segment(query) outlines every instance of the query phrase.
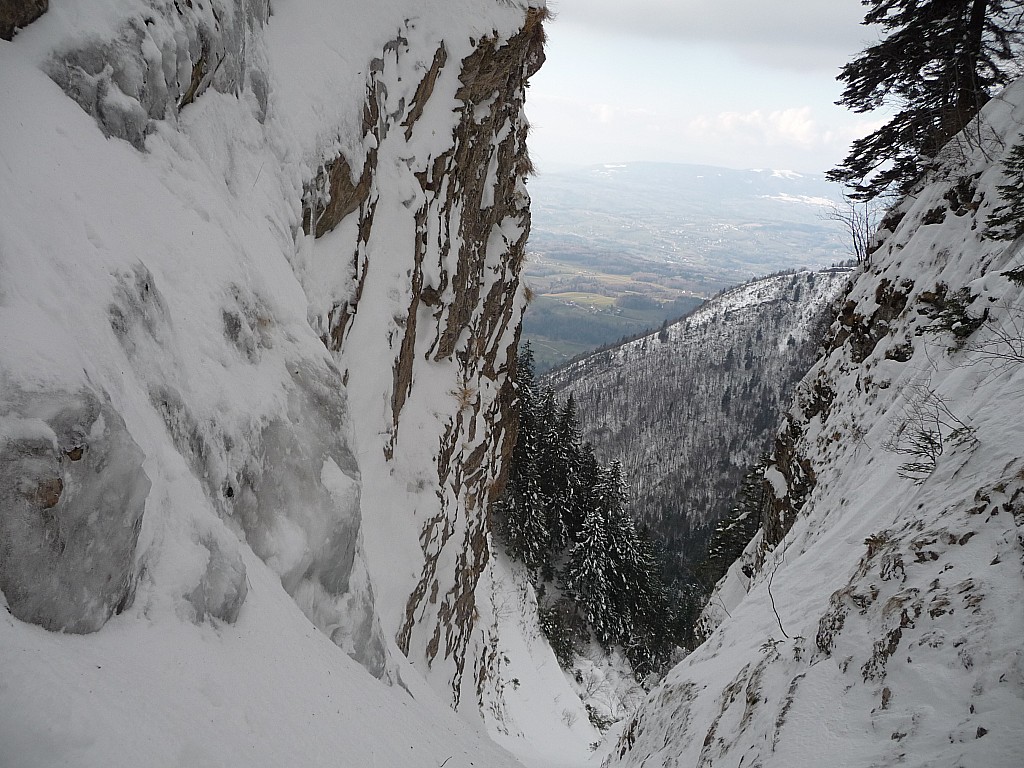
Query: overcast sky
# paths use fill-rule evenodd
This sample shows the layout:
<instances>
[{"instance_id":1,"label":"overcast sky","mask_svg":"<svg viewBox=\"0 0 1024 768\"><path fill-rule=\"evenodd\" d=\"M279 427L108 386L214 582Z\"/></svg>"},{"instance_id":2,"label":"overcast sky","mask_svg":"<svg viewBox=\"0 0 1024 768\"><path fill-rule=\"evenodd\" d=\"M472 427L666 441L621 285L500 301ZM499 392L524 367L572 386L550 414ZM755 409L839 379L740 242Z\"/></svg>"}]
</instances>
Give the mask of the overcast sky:
<instances>
[{"instance_id":1,"label":"overcast sky","mask_svg":"<svg viewBox=\"0 0 1024 768\"><path fill-rule=\"evenodd\" d=\"M835 77L840 67L872 40L872 32L859 24L865 11L859 0L786 0L780 3L749 0L553 0L556 19L548 24L547 64L532 78L527 111L534 128L530 148L541 172L564 165L648 160L705 164L739 168L769 168L821 173L843 159L851 141L878 126L877 117L856 115L834 105L842 90Z\"/></svg>"}]
</instances>

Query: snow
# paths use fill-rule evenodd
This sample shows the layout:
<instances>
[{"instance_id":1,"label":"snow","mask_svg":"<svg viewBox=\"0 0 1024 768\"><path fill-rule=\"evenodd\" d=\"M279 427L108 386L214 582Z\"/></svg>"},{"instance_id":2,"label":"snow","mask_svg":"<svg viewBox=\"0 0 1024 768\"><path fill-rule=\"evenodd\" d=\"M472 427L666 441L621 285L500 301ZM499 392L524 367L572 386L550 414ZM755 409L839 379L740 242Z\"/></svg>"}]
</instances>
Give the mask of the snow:
<instances>
[{"instance_id":1,"label":"snow","mask_svg":"<svg viewBox=\"0 0 1024 768\"><path fill-rule=\"evenodd\" d=\"M511 562L500 550L494 550L489 568L489 583L495 609L491 635L502 640L504 662L500 669L500 695L493 696L484 711L484 718L489 732L496 741L515 755L529 768L574 768L600 764L599 755L590 748L602 740L602 735L589 721L583 702L570 685L539 626L536 599L523 565Z\"/></svg>"},{"instance_id":2,"label":"snow","mask_svg":"<svg viewBox=\"0 0 1024 768\"><path fill-rule=\"evenodd\" d=\"M283 765L391 766L396 765L500 766L519 765L481 733L474 733L403 666L397 673L405 686L383 686L344 654L304 618L273 574L251 554L245 557L252 590L237 624L183 622L166 606L142 602L95 634L75 637L52 633L19 622L4 614L0 623L0 763L25 768L61 766L237 766L277 768Z\"/></svg>"},{"instance_id":3,"label":"snow","mask_svg":"<svg viewBox=\"0 0 1024 768\"><path fill-rule=\"evenodd\" d=\"M768 196L762 196L768 199L801 204L812 206L821 209L827 209L836 203L832 200L822 197L803 195L793 195L785 193ZM799 178L799 174L785 178Z\"/></svg>"},{"instance_id":4,"label":"snow","mask_svg":"<svg viewBox=\"0 0 1024 768\"><path fill-rule=\"evenodd\" d=\"M5 613L0 617L0 764L23 766L213 765L510 766L518 764L476 725L450 712L449 660L438 661L433 689L392 641L423 559L418 524L437 511L437 439L459 381L456 363L426 367L401 428L402 460L392 467L382 460L380 426L386 418L393 351L386 338L409 297L404 263L415 235L407 194L419 189L414 172L450 145L458 67L447 67L409 145L382 142L375 251L383 266L364 285L367 332L349 361L351 388L319 337L325 314L354 291L351 252L340 256L358 234L351 220L316 242L302 235L300 200L322 161L341 150L356 169L378 138L363 139L363 107L374 59L384 61L388 117L408 102L442 40L455 64L484 36L509 37L524 23L522 3L288 0L264 3L178 7L163 0L53 0L47 13L0 50L0 464L31 446L65 484L56 512L70 511L75 461L54 416L75 403L97 404L100 416L77 424L89 456L100 459L104 436L114 430L129 478L111 473L111 482L145 507L138 530L131 524L80 560L101 576L117 560L132 593L118 606L102 601L102 629L84 636L48 632ZM193 101L179 110L201 40L225 59ZM6 495L50 489L35 464ZM5 569L32 565L4 552ZM496 249L516 233L508 227L496 235ZM497 386L479 390L492 403Z\"/></svg>"},{"instance_id":5,"label":"snow","mask_svg":"<svg viewBox=\"0 0 1024 768\"><path fill-rule=\"evenodd\" d=\"M1020 139L1024 119L1024 82L1019 82L985 108L983 140L955 141L944 150L943 167L900 207L904 215L856 281L848 298L857 313L868 317L884 303L886 285L907 293L907 308L891 320L864 362L853 362L849 345L839 346L819 362L804 381L806 408L815 381L831 387L836 397L815 417L804 417L799 395L793 413L805 430L795 449L812 464L817 482L784 542L767 550L760 533L722 581L705 616L721 623L708 640L672 671L625 728L611 764L814 766L837 761L850 766L1018 766L1024 750L1024 679L1021 675L1021 502L1024 497L1024 437L1019 410L1024 368L991 352L1019 336L1024 303L1021 288L1002 273L1022 264L1022 245L982 238L985 218L998 199L993 187L1003 181L998 161ZM976 316L989 309L988 320L961 344L947 331L928 331L927 296L940 282L978 294L968 310ZM893 436L919 428L908 415L922 410L938 418L944 446L932 470L914 479L900 469L912 456L893 452ZM921 224L926 212L949 206L950 189L965 177L978 185L971 195L979 208L947 211L939 224ZM779 495L790 491L770 469L766 477Z\"/></svg>"},{"instance_id":6,"label":"snow","mask_svg":"<svg viewBox=\"0 0 1024 768\"><path fill-rule=\"evenodd\" d=\"M764 473L764 479L770 483L777 498L781 499L785 498L788 492L788 486L784 476L776 467L768 467Z\"/></svg>"},{"instance_id":7,"label":"snow","mask_svg":"<svg viewBox=\"0 0 1024 768\"><path fill-rule=\"evenodd\" d=\"M450 145L457 71L447 67L409 139L387 141L387 118L407 105L442 40L457 62L484 36L508 37L522 24L522 2L297 0L235 6L217 20L209 4L180 13L163 0L52 0L50 11L0 51L0 460L32 459L4 494L49 493L56 472L64 483L57 511L73 511L73 491L84 484L69 433L99 459L108 438L130 473L105 478L146 509L75 562L130 584L123 600L95 599L106 624L91 634L54 633L15 618L13 597L0 615L0 763L21 766L516 766L515 754L537 767L593 765L606 756L579 700L538 633L523 577L494 552L480 577L477 625L461 679L447 650L432 664L420 649L410 664L393 639L407 617L409 595L432 555L447 574L470 548L463 494L436 487L439 437L456 417L458 448L487 431L486 414L456 407L463 386L489 406L498 397L495 381L467 381L457 362L420 362L400 423L388 432L394 355L410 299L408 245L418 236L410 211L422 202L415 173ZM884 359L887 340L872 357L873 396L837 409L828 425L864 441L815 448L823 470L810 507L715 635L652 694L635 753L694 756L713 725L715 758L770 743L775 750L764 764L811 765L825 749L840 749L863 764L896 762L906 750L917 764L1017 765L1021 751L1021 615L1018 530L1008 510L1021 480L1022 432L1013 404L1024 386L1019 368L997 365L981 348L947 351L931 336L915 336L913 318L896 323L891 338L914 343L911 365ZM855 296L866 307L880 277L916 279L915 296L938 280L973 287L992 308L991 328L1012 328L1022 292L996 274L1019 259L1019 246L981 242L966 219L951 215L930 234L915 224L946 190L937 187L918 198ZM370 149L379 151L378 202L363 304L345 359L331 357L319 337L326 311L353 294L352 221L315 243L301 234L301 195L325 159L341 150L356 169ZM914 383L925 383L975 429L976 442L952 446L920 487L898 476L898 458L878 452ZM179 114L172 83L188 82L199 28L231 59ZM988 109L995 128L1011 144L1023 124L1020 89ZM125 66L64 79L59 61L87 63L108 43ZM363 101L373 70L386 109L376 135L363 140ZM482 295L496 282L501 249L519 234L509 222L491 232ZM859 597L869 572L880 596L860 615L842 601L846 585ZM824 656L812 646L823 616L847 622ZM427 644L438 607L427 600L412 628L420 648ZM864 386L860 370L843 369L838 358L827 364L845 394ZM999 177L971 150L963 158L989 192ZM900 628L900 653L880 662L874 648ZM737 701L772 701L741 713L718 695L731 684ZM4 564L22 580L33 562L5 554ZM899 627L920 596L929 619ZM87 413L63 431L60 416L75 405ZM494 341L506 350L514 344L514 322ZM955 254L938 252L958 238L966 244ZM456 236L444 258L459 258ZM47 73L78 95L73 102Z\"/></svg>"},{"instance_id":8,"label":"snow","mask_svg":"<svg viewBox=\"0 0 1024 768\"><path fill-rule=\"evenodd\" d=\"M785 406L797 380L814 361L826 311L845 288L851 273L847 267L817 272L806 271L767 277L724 291L681 320L659 331L571 364L548 375L547 381L564 397L571 392L579 405L584 434L604 461L621 460L632 492L630 504L635 515L662 537L677 535L678 509L683 509L692 528L712 524L727 513L732 496L728 489L738 483L742 473L774 439L770 414Z\"/></svg>"}]
</instances>

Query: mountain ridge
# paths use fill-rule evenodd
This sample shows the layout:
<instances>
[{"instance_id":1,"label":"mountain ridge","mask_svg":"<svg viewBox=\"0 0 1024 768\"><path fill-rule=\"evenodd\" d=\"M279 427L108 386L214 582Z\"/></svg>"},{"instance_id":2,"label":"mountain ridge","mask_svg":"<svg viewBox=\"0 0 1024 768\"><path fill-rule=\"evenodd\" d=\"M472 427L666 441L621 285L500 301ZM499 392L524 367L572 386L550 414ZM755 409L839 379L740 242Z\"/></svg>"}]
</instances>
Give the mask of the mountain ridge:
<instances>
[{"instance_id":1,"label":"mountain ridge","mask_svg":"<svg viewBox=\"0 0 1024 768\"><path fill-rule=\"evenodd\" d=\"M650 528L667 551L675 580L688 581L710 527L726 514L742 473L769 445L774 425L795 384L810 366L819 346L822 326L834 316L833 302L845 287L851 271L848 267L765 277L724 291L680 321L648 335L592 355L548 374L544 380L561 397L574 396L583 434L601 461L619 460L630 485L630 511L637 520Z\"/></svg>"},{"instance_id":2,"label":"mountain ridge","mask_svg":"<svg viewBox=\"0 0 1024 768\"><path fill-rule=\"evenodd\" d=\"M869 259L833 322L826 351L803 381L780 429L764 477L766 502L761 511L761 529L718 586L705 614L713 630L707 640L665 678L625 729L606 765L674 764L699 766L751 760L765 766L813 766L825 755L841 755L849 765L1017 765L1024 745L1017 723L1024 715L1024 679L1019 672L1024 615L1005 606L1020 602L1024 556L1024 450L1018 407L1024 360L1017 354L1024 287L1018 278L1024 241L986 238L986 218L1000 205L1008 153L1022 140L1024 81L1018 81L983 109L977 122L943 148L936 168L884 219Z\"/></svg>"}]
</instances>

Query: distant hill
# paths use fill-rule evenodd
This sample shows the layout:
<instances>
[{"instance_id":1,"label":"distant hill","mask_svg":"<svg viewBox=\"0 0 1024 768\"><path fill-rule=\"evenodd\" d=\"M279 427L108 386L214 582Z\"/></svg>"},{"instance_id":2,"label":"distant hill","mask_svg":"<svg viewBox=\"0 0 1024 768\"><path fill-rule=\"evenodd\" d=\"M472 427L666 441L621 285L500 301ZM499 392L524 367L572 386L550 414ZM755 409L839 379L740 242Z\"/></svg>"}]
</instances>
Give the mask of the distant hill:
<instances>
[{"instance_id":1,"label":"distant hill","mask_svg":"<svg viewBox=\"0 0 1024 768\"><path fill-rule=\"evenodd\" d=\"M676 319L718 291L756 276L782 270L825 267L848 258L845 236L839 224L821 217L824 211L839 200L839 187L818 176L767 170L736 170L705 166L630 162L541 175L530 181L533 223L525 274L537 298L524 317L524 337L532 341L540 370L561 363L578 354Z\"/></svg>"},{"instance_id":2,"label":"distant hill","mask_svg":"<svg viewBox=\"0 0 1024 768\"><path fill-rule=\"evenodd\" d=\"M726 514L745 467L766 450L794 386L813 364L823 330L835 316L831 306L850 278L851 270L843 268L778 275L756 280L721 293L684 320L645 337L590 356L548 375L545 380L561 397L574 394L584 434L601 461L620 460L629 483L632 515L650 527L673 558L679 579L715 522Z\"/></svg>"}]
</instances>

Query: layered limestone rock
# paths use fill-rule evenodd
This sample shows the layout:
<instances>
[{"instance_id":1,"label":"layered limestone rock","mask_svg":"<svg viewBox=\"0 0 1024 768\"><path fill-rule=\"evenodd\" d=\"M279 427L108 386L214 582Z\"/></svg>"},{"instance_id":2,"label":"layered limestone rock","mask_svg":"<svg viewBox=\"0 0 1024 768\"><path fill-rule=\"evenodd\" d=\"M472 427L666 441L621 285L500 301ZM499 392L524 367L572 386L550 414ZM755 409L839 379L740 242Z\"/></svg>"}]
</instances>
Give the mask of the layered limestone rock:
<instances>
[{"instance_id":1,"label":"layered limestone rock","mask_svg":"<svg viewBox=\"0 0 1024 768\"><path fill-rule=\"evenodd\" d=\"M528 8L521 27L510 36L493 32L469 43L438 40L429 59L411 41L417 30L410 24L372 64L364 111L361 165L343 154L326 159L305 193L303 222L306 233L324 240L313 249L315 259L343 260L351 265L354 287L344 296L329 297L313 320L342 368L350 391L361 403L355 414L368 524L378 528L369 551L392 585L388 596L395 609L385 618L401 650L450 693L452 703L479 702L495 669L483 615L491 612L477 590L489 556L488 506L500 490L514 435L510 420L511 385L523 298L519 277L530 221L525 179L530 170L523 105L526 81L543 62L544 9ZM395 555L412 560L394 576ZM398 176L387 186L380 177Z\"/></svg>"},{"instance_id":2,"label":"layered limestone rock","mask_svg":"<svg viewBox=\"0 0 1024 768\"><path fill-rule=\"evenodd\" d=\"M267 567L315 625L376 675L392 678L387 646L393 645L425 672L448 702L475 710L499 663L485 581L490 545L486 506L500 490L512 441L510 384L523 299L519 276L529 225L524 97L527 79L542 63L545 10L523 2L467 0L371 10L354 1L327 4L230 0L198 3L154 0L124 6L88 0L55 8L2 53L18 87L59 88L70 98L48 113L33 110L4 136L19 177L34 180L30 195L10 199L0 235L15 243L0 294L0 365L18 391L106 393L140 452L115 451L123 475L151 479L106 511L82 512L127 522L121 537L110 537L109 584L82 620L69 607L52 620L27 607L17 614L54 628L97 629L137 591L136 610L166 609L194 624L243 622L252 599L252 567ZM39 464L38 483L6 488L1 516L38 550L65 530L49 519L72 504L63 444L39 424L35 443L5 442L4 460ZM18 572L3 582L9 605L38 606L49 599L35 577ZM47 200L61 228L37 227L29 239L16 222L34 217L29 199ZM68 349L43 355L20 334L29 325ZM0 417L19 424L34 418L21 398L4 401ZM32 285L62 298L40 313Z\"/></svg>"}]
</instances>

